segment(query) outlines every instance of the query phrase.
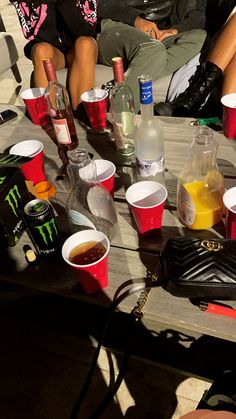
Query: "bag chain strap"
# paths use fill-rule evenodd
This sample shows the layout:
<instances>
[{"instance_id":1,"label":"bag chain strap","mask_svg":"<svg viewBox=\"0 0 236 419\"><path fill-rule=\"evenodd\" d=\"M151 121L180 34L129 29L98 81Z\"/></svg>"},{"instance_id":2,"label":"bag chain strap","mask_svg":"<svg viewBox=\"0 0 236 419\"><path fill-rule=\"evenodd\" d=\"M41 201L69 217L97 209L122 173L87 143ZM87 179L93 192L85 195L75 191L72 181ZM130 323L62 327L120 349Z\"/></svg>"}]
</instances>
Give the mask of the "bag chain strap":
<instances>
[{"instance_id":1,"label":"bag chain strap","mask_svg":"<svg viewBox=\"0 0 236 419\"><path fill-rule=\"evenodd\" d=\"M135 317L136 319L136 321L140 321L142 319L143 315L143 310L147 302L150 292L152 288L147 286L141 293L137 301L136 305L131 312ZM158 280L158 276L157 273L154 273L149 270L147 270L146 277L148 281L146 282L155 282Z\"/></svg>"}]
</instances>

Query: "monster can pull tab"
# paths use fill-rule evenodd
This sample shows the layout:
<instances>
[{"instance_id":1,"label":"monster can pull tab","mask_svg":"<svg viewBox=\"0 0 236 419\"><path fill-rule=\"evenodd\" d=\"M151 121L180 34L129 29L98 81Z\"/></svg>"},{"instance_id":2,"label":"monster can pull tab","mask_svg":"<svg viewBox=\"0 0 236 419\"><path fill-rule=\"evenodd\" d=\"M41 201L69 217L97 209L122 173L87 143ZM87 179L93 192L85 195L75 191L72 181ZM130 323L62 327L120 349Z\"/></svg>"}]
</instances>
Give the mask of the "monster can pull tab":
<instances>
[{"instance_id":1,"label":"monster can pull tab","mask_svg":"<svg viewBox=\"0 0 236 419\"><path fill-rule=\"evenodd\" d=\"M26 204L24 208L24 212L26 223L27 228L31 238L38 251L40 255L46 256L50 256L58 250L60 246L60 237L52 205L47 201L35 199Z\"/></svg>"}]
</instances>

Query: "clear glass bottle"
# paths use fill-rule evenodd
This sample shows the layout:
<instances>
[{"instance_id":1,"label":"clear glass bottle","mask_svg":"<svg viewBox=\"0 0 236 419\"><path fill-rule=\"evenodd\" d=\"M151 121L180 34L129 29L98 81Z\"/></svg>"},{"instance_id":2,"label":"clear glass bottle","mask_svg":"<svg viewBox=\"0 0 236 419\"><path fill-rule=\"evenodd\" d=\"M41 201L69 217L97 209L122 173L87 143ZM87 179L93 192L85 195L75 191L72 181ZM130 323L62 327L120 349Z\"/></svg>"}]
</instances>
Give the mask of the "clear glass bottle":
<instances>
[{"instance_id":1,"label":"clear glass bottle","mask_svg":"<svg viewBox=\"0 0 236 419\"><path fill-rule=\"evenodd\" d=\"M110 102L112 117L113 127L116 147L117 151L123 155L132 155L134 152L134 101L133 94L131 90L125 83L124 78L124 74L123 61L121 57L116 57L112 59L113 63L113 67L114 79L115 83L110 92Z\"/></svg>"},{"instance_id":2,"label":"clear glass bottle","mask_svg":"<svg viewBox=\"0 0 236 419\"><path fill-rule=\"evenodd\" d=\"M84 149L77 148L68 153L69 161L67 168L71 187L67 202L67 207L69 222L71 227L72 233L89 228L98 230L103 232L109 239L113 238L116 232L117 217L114 202L111 195L97 179L96 169L96 165L90 158L88 152Z\"/></svg>"},{"instance_id":3,"label":"clear glass bottle","mask_svg":"<svg viewBox=\"0 0 236 419\"><path fill-rule=\"evenodd\" d=\"M216 159L217 149L217 145L214 140L213 130L206 126L199 126L196 130L193 140L189 148L187 161L179 177L177 191L177 210L180 221L189 228L195 230L207 229L221 221L223 209L223 203L222 199L224 191L224 179L218 168Z\"/></svg>"},{"instance_id":4,"label":"clear glass bottle","mask_svg":"<svg viewBox=\"0 0 236 419\"><path fill-rule=\"evenodd\" d=\"M48 103L49 111L51 119L55 132L59 148L60 147L64 147L68 150L72 150L78 146L78 139L75 126L72 112L67 91L65 87L59 83L58 83L53 63L51 58L44 58L43 63L48 81L48 87L46 88L45 95Z\"/></svg>"},{"instance_id":5,"label":"clear glass bottle","mask_svg":"<svg viewBox=\"0 0 236 419\"><path fill-rule=\"evenodd\" d=\"M164 172L164 149L163 134L157 117L154 117L153 108L152 79L149 74L144 74L139 77L140 95L140 103L141 117L135 127L135 151L138 175L145 178L146 177L155 176L159 174L163 176Z\"/></svg>"}]
</instances>

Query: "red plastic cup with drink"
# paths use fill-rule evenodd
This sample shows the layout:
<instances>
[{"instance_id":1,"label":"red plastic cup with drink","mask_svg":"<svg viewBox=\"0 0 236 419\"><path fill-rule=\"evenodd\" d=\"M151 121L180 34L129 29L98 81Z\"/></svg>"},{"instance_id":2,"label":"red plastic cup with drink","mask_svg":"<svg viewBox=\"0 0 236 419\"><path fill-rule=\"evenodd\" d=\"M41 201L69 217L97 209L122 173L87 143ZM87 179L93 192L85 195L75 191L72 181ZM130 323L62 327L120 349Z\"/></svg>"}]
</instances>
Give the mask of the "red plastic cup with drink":
<instances>
[{"instance_id":1,"label":"red plastic cup with drink","mask_svg":"<svg viewBox=\"0 0 236 419\"><path fill-rule=\"evenodd\" d=\"M236 187L232 187L224 193L223 198L223 202L225 207L225 211L226 219L225 217L226 229L226 236L227 238L236 239Z\"/></svg>"},{"instance_id":2,"label":"red plastic cup with drink","mask_svg":"<svg viewBox=\"0 0 236 419\"><path fill-rule=\"evenodd\" d=\"M16 144L10 149L9 153L12 154L22 156L31 157L31 160L28 162L23 164L20 169L24 176L27 181L32 181L34 185L38 183L46 180L46 176L45 174L43 161L44 157L43 149L44 147L43 143L37 140L26 140Z\"/></svg>"},{"instance_id":3,"label":"red plastic cup with drink","mask_svg":"<svg viewBox=\"0 0 236 419\"><path fill-rule=\"evenodd\" d=\"M129 187L126 192L126 199L128 203L136 223L139 232L143 234L156 229L160 229L162 225L162 221L165 202L167 198L167 191L165 187L161 184L155 181L142 181L134 184Z\"/></svg>"},{"instance_id":4,"label":"red plastic cup with drink","mask_svg":"<svg viewBox=\"0 0 236 419\"><path fill-rule=\"evenodd\" d=\"M106 90L100 89L95 89L97 88L84 92L81 96L81 100L83 101L90 123L92 129L98 130L102 130L106 128L107 122L107 98L108 94Z\"/></svg>"},{"instance_id":5,"label":"red plastic cup with drink","mask_svg":"<svg viewBox=\"0 0 236 419\"><path fill-rule=\"evenodd\" d=\"M223 127L225 136L230 139L236 139L236 93L231 93L226 95L221 98L221 102L223 106Z\"/></svg>"},{"instance_id":6,"label":"red plastic cup with drink","mask_svg":"<svg viewBox=\"0 0 236 419\"><path fill-rule=\"evenodd\" d=\"M48 111L48 105L46 99L44 95L45 89L40 87L38 88L30 88L25 90L21 93L21 97L23 100L26 106L27 111L31 119L34 124L43 126L47 124L50 120L50 117Z\"/></svg>"},{"instance_id":7,"label":"red plastic cup with drink","mask_svg":"<svg viewBox=\"0 0 236 419\"><path fill-rule=\"evenodd\" d=\"M111 161L100 159L96 159L98 160L94 160L94 162L96 166L97 178L100 183L111 193L112 197L114 197L114 188L116 167Z\"/></svg>"},{"instance_id":8,"label":"red plastic cup with drink","mask_svg":"<svg viewBox=\"0 0 236 419\"><path fill-rule=\"evenodd\" d=\"M70 236L65 242L62 248L62 257L66 262L74 271L85 292L88 294L93 294L108 286L108 255L110 248L110 244L108 239L102 232L90 229L92 230L86 230L80 231Z\"/></svg>"}]
</instances>

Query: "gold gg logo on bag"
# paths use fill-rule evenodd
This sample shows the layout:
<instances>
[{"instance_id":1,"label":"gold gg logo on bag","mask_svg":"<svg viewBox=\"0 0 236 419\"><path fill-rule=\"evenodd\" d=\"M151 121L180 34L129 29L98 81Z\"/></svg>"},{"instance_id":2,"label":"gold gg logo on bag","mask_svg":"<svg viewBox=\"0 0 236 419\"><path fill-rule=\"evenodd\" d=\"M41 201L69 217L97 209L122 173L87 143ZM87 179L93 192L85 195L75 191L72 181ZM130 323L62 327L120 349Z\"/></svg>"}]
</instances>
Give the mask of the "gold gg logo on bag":
<instances>
[{"instance_id":1,"label":"gold gg logo on bag","mask_svg":"<svg viewBox=\"0 0 236 419\"><path fill-rule=\"evenodd\" d=\"M213 251L216 252L222 249L223 248L222 244L216 241L210 240L203 240L200 245L205 249L209 251Z\"/></svg>"}]
</instances>

